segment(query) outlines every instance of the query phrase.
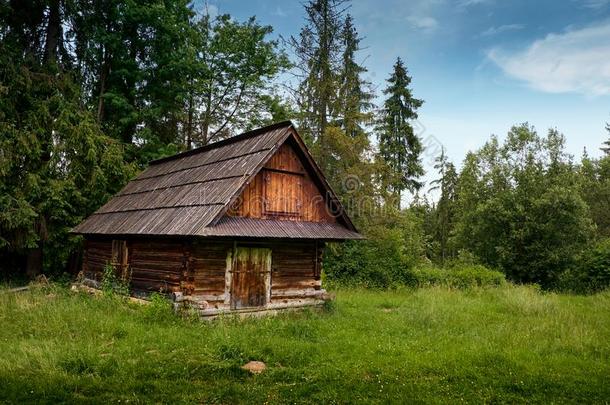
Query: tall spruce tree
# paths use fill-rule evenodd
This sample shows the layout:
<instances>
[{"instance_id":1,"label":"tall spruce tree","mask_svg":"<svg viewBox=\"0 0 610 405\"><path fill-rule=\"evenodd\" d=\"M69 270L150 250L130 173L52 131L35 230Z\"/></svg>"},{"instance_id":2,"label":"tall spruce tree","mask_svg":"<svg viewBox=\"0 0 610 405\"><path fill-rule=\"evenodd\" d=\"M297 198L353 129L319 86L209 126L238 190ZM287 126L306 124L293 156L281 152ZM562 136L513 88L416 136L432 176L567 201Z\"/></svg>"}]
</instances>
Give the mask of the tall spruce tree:
<instances>
[{"instance_id":1,"label":"tall spruce tree","mask_svg":"<svg viewBox=\"0 0 610 405\"><path fill-rule=\"evenodd\" d=\"M353 138L360 136L365 132L364 125L371 122L373 105L372 101L374 96L370 88L370 83L363 79L362 75L366 73L367 69L356 61L356 54L361 50L360 45L361 40L355 27L352 16L348 14L345 20L341 35L344 48L343 50L339 92L338 97L339 113L340 115L339 120L342 128L347 135Z\"/></svg>"},{"instance_id":2,"label":"tall spruce tree","mask_svg":"<svg viewBox=\"0 0 610 405\"><path fill-rule=\"evenodd\" d=\"M388 86L383 92L387 97L384 103L377 128L380 155L392 169L392 178L389 183L399 208L403 190L414 192L420 189L422 184L418 179L425 173L421 161L421 155L423 148L421 141L410 122L418 117L417 110L423 104L423 100L414 98L410 89L411 79L401 59L399 57L393 67L393 71L388 81Z\"/></svg>"},{"instance_id":3,"label":"tall spruce tree","mask_svg":"<svg viewBox=\"0 0 610 405\"><path fill-rule=\"evenodd\" d=\"M306 137L320 144L320 150L324 153L327 147L324 137L329 123L335 119L338 112L337 104L340 82L338 75L341 70L342 56L342 31L345 24L345 16L346 0L310 0L304 6L306 14L306 25L302 28L298 38L291 37L289 41L297 57L296 65L300 71L299 75L301 79L296 96L298 106L301 112L300 116L300 127Z\"/></svg>"}]
</instances>

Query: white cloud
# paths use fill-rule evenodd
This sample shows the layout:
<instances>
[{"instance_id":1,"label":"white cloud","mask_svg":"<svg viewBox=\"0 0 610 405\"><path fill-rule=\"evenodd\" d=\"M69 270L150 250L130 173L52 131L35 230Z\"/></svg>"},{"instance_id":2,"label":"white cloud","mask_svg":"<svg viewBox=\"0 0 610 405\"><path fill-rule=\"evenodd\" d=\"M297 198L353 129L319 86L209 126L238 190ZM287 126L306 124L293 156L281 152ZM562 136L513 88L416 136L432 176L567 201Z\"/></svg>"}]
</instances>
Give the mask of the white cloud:
<instances>
[{"instance_id":1,"label":"white cloud","mask_svg":"<svg viewBox=\"0 0 610 405\"><path fill-rule=\"evenodd\" d=\"M557 34L549 34L544 38L535 41L525 49L515 52L507 52L500 49L493 49L488 52L488 57L494 62L509 76L525 81L532 88L546 92L553 93L575 92L590 95L606 95L610 94L610 27L610 20L605 23L576 30L571 30Z\"/></svg>"},{"instance_id":2,"label":"white cloud","mask_svg":"<svg viewBox=\"0 0 610 405\"><path fill-rule=\"evenodd\" d=\"M438 22L435 18L427 16L425 17L410 16L406 18L413 28L420 30L427 31L431 31L435 30L438 26Z\"/></svg>"},{"instance_id":3,"label":"white cloud","mask_svg":"<svg viewBox=\"0 0 610 405\"><path fill-rule=\"evenodd\" d=\"M216 5L212 4L211 4L207 1L195 1L194 4L194 11L199 15L208 15L213 18L215 18L219 13L218 7Z\"/></svg>"},{"instance_id":4,"label":"white cloud","mask_svg":"<svg viewBox=\"0 0 610 405\"><path fill-rule=\"evenodd\" d=\"M481 33L480 36L492 36L503 33L508 31L512 31L524 29L524 25L520 24L506 24L508 25L503 25L496 27L491 27Z\"/></svg>"},{"instance_id":5,"label":"white cloud","mask_svg":"<svg viewBox=\"0 0 610 405\"><path fill-rule=\"evenodd\" d=\"M610 0L585 0L581 3L584 7L599 10L607 7L610 6Z\"/></svg>"},{"instance_id":6,"label":"white cloud","mask_svg":"<svg viewBox=\"0 0 610 405\"><path fill-rule=\"evenodd\" d=\"M206 13L210 15L210 17L214 17L218 16L219 12L217 5L209 4L208 3Z\"/></svg>"},{"instance_id":7,"label":"white cloud","mask_svg":"<svg viewBox=\"0 0 610 405\"><path fill-rule=\"evenodd\" d=\"M459 0L457 4L458 6L459 7L464 8L472 6L476 6L478 5L491 3L494 1L492 0Z\"/></svg>"},{"instance_id":8,"label":"white cloud","mask_svg":"<svg viewBox=\"0 0 610 405\"><path fill-rule=\"evenodd\" d=\"M280 17L284 17L287 15L285 11L278 5L275 10L276 11L272 12L272 15Z\"/></svg>"}]
</instances>

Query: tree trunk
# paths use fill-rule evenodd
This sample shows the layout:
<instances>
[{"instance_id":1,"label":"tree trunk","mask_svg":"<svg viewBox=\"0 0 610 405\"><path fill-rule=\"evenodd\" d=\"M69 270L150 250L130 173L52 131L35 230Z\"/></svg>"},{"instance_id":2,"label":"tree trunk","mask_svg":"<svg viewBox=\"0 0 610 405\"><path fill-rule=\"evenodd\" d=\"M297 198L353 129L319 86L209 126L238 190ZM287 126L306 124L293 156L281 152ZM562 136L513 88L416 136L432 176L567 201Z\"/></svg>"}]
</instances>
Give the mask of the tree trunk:
<instances>
[{"instance_id":1,"label":"tree trunk","mask_svg":"<svg viewBox=\"0 0 610 405\"><path fill-rule=\"evenodd\" d=\"M60 0L51 0L49 3L49 13L46 31L46 38L44 56L44 62L49 63L55 63L57 57L60 40L61 30L60 4Z\"/></svg>"},{"instance_id":2,"label":"tree trunk","mask_svg":"<svg viewBox=\"0 0 610 405\"><path fill-rule=\"evenodd\" d=\"M26 261L26 274L28 278L33 279L42 273L43 257L43 251L42 246L38 246L38 247L28 250Z\"/></svg>"},{"instance_id":3,"label":"tree trunk","mask_svg":"<svg viewBox=\"0 0 610 405\"><path fill-rule=\"evenodd\" d=\"M71 252L66 265L66 272L71 275L77 275L80 271L82 267L82 249L78 249L78 250Z\"/></svg>"},{"instance_id":4,"label":"tree trunk","mask_svg":"<svg viewBox=\"0 0 610 405\"><path fill-rule=\"evenodd\" d=\"M193 98L192 93L189 97L188 114L187 123L186 146L187 150L190 150L192 147L193 124L194 107L193 106ZM191 89L192 87L192 80L191 82Z\"/></svg>"}]
</instances>

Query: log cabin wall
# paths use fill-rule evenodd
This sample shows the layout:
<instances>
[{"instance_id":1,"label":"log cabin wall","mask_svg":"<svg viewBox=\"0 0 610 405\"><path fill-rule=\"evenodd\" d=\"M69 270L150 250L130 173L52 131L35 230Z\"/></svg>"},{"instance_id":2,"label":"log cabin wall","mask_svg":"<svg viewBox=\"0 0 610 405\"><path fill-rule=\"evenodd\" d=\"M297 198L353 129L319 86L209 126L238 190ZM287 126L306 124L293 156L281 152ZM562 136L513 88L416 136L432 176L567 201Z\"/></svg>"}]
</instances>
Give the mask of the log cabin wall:
<instances>
[{"instance_id":1,"label":"log cabin wall","mask_svg":"<svg viewBox=\"0 0 610 405\"><path fill-rule=\"evenodd\" d=\"M99 282L102 280L102 276L105 266L111 262L112 258L112 240L86 240L84 245L83 264L83 274L85 278Z\"/></svg>"},{"instance_id":2,"label":"log cabin wall","mask_svg":"<svg viewBox=\"0 0 610 405\"><path fill-rule=\"evenodd\" d=\"M314 296L321 288L320 274L321 270L321 260L324 246L323 242L310 241L304 242L297 242L283 241L275 243L269 242L240 241L235 244L241 246L265 247L271 249L271 304L275 304ZM202 240L193 243L191 256L193 283L192 296L199 300L206 300L212 307L228 309L230 297L224 294L229 290L226 277L226 272L231 266L233 242L206 240Z\"/></svg>"},{"instance_id":3,"label":"log cabin wall","mask_svg":"<svg viewBox=\"0 0 610 405\"><path fill-rule=\"evenodd\" d=\"M85 243L83 265L83 273L86 279L101 282L105 266L109 264L114 265L117 277L125 276L130 279L130 287L133 291L142 292L157 292L168 293L182 290L188 279L188 265L189 243L185 241L173 240L147 240L105 239L103 240L87 240ZM117 252L118 247L121 247L121 252ZM121 258L121 263L117 262L118 258Z\"/></svg>"},{"instance_id":4,"label":"log cabin wall","mask_svg":"<svg viewBox=\"0 0 610 405\"><path fill-rule=\"evenodd\" d=\"M228 305L226 278L226 271L231 265L234 242L225 240L203 240L196 241L126 240L128 272L131 280L130 287L135 292L156 292L169 293L179 291L221 307ZM271 275L271 303L310 296L321 288L320 279L321 262L323 243L314 241L302 242L252 242L238 241L238 246L253 246L270 248L272 252ZM116 240L87 240L85 244L83 271L86 278L101 282L105 265L113 263L113 246L119 245Z\"/></svg>"},{"instance_id":5,"label":"log cabin wall","mask_svg":"<svg viewBox=\"0 0 610 405\"><path fill-rule=\"evenodd\" d=\"M324 196L313 181L310 175L305 169L294 149L289 142L280 147L263 168L246 187L240 196L229 210L226 215L263 219L278 219L285 220L335 223L336 219L329 211Z\"/></svg>"},{"instance_id":6,"label":"log cabin wall","mask_svg":"<svg viewBox=\"0 0 610 405\"><path fill-rule=\"evenodd\" d=\"M182 290L182 282L187 278L187 264L188 246L187 242L175 241L157 241L135 240L129 242L129 263L131 282L131 287L134 291L170 293Z\"/></svg>"},{"instance_id":7,"label":"log cabin wall","mask_svg":"<svg viewBox=\"0 0 610 405\"><path fill-rule=\"evenodd\" d=\"M272 252L272 262L271 295L272 301L293 298L297 298L320 289L321 287L319 274L316 274L317 264L317 258L315 242L307 243L287 243L275 246Z\"/></svg>"},{"instance_id":8,"label":"log cabin wall","mask_svg":"<svg viewBox=\"0 0 610 405\"><path fill-rule=\"evenodd\" d=\"M225 298L225 284L227 265L227 260L230 260L229 255L233 248L233 242L227 241L201 240L192 242L190 258L190 272L192 279L192 283L189 287L189 291L184 292L212 303L224 302Z\"/></svg>"}]
</instances>

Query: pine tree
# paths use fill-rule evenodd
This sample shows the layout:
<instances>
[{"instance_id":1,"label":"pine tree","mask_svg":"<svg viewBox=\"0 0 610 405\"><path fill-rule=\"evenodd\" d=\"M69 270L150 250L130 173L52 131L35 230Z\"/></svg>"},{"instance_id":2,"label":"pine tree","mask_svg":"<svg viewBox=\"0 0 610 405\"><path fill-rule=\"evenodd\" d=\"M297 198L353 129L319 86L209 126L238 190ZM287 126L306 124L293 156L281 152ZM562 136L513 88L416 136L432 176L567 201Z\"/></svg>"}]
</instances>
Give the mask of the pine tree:
<instances>
[{"instance_id":1,"label":"pine tree","mask_svg":"<svg viewBox=\"0 0 610 405\"><path fill-rule=\"evenodd\" d=\"M399 208L402 191L406 190L414 192L420 189L423 184L418 180L424 173L420 158L423 148L421 141L415 132L410 122L418 117L417 110L423 104L423 100L414 98L409 87L411 79L401 59L397 58L393 68L393 72L388 80L388 86L383 92L387 97L382 108L381 115L377 129L380 155L393 170L393 178L390 182L390 187L395 195Z\"/></svg>"},{"instance_id":2,"label":"pine tree","mask_svg":"<svg viewBox=\"0 0 610 405\"><path fill-rule=\"evenodd\" d=\"M361 50L360 45L361 38L359 36L354 25L353 18L348 14L345 20L342 32L342 39L344 48L342 59L342 65L340 77L340 85L338 98L341 127L348 136L355 137L362 135L365 131L363 126L371 121L373 105L372 102L374 96L370 89L370 83L363 79L362 75L366 73L367 69L355 61L356 53Z\"/></svg>"},{"instance_id":3,"label":"pine tree","mask_svg":"<svg viewBox=\"0 0 610 405\"><path fill-rule=\"evenodd\" d=\"M290 44L294 50L297 58L296 65L300 70L301 81L296 92L297 103L301 112L300 125L302 132L311 141L319 142L321 153L326 155L327 147L324 137L329 123L335 119L338 113L337 105L340 81L338 75L341 70L342 42L342 30L345 24L345 6L346 0L310 0L304 5L306 14L306 24L301 30L299 38L291 37Z\"/></svg>"}]
</instances>

